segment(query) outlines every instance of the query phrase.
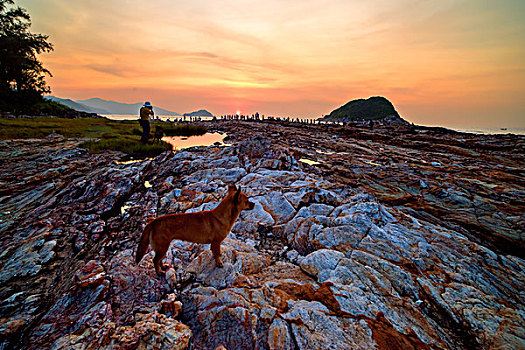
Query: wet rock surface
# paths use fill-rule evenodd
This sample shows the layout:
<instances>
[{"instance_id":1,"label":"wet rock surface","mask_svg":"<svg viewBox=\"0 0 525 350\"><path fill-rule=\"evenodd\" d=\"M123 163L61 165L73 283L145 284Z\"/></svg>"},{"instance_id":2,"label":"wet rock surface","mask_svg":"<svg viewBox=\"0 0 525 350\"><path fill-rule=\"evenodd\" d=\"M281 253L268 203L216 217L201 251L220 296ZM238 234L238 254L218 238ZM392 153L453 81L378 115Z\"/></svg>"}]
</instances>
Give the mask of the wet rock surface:
<instances>
[{"instance_id":1,"label":"wet rock surface","mask_svg":"<svg viewBox=\"0 0 525 350\"><path fill-rule=\"evenodd\" d=\"M428 128L382 127L373 130L335 126L224 121L206 124L209 129L227 132L234 144L228 147L197 147L143 161L121 164L118 153L91 155L77 147L78 141L56 140L4 141L1 147L0 258L0 348L109 349L119 348L198 349L324 349L525 348L525 326L524 195L524 137L511 135L481 136ZM224 195L229 182L236 182L256 204L253 211L243 212L222 246L223 268L216 268L209 246L174 240L166 256L170 267L165 276L156 277L150 252L139 265L134 263L134 251L147 219L173 212L193 211L213 208ZM299 159L312 159L321 164L311 166Z\"/></svg>"}]
</instances>

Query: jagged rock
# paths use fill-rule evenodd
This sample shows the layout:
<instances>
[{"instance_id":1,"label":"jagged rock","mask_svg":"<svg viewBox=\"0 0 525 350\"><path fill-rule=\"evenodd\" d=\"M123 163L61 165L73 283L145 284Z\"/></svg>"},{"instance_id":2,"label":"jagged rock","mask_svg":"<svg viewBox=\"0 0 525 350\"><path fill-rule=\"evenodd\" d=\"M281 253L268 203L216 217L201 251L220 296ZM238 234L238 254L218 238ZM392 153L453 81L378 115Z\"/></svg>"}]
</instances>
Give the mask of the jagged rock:
<instances>
[{"instance_id":1,"label":"jagged rock","mask_svg":"<svg viewBox=\"0 0 525 350\"><path fill-rule=\"evenodd\" d=\"M292 205L289 203L281 193L277 191L273 191L264 196L256 197L255 196L254 200L260 203L263 207L265 211L269 213L277 224L283 223L289 220L294 216L296 212Z\"/></svg>"},{"instance_id":2,"label":"jagged rock","mask_svg":"<svg viewBox=\"0 0 525 350\"><path fill-rule=\"evenodd\" d=\"M328 216L329 213L334 209L333 207L328 205L322 204L313 203L307 207L304 207L299 210L295 216L295 218L305 217L303 218L305 218L313 216Z\"/></svg>"},{"instance_id":3,"label":"jagged rock","mask_svg":"<svg viewBox=\"0 0 525 350\"><path fill-rule=\"evenodd\" d=\"M246 174L246 170L242 168L235 168L231 169L221 168L216 168L212 169L207 169L196 171L184 179L188 183L208 184L214 179L219 179L224 184L230 184L235 183L242 177Z\"/></svg>"},{"instance_id":4,"label":"jagged rock","mask_svg":"<svg viewBox=\"0 0 525 350\"><path fill-rule=\"evenodd\" d=\"M174 294L168 294L166 299L162 300L161 303L160 308L160 312L164 314L168 314L168 316L175 318L179 315L182 309L182 304L180 301L176 301L176 295Z\"/></svg>"},{"instance_id":5,"label":"jagged rock","mask_svg":"<svg viewBox=\"0 0 525 350\"><path fill-rule=\"evenodd\" d=\"M75 284L79 287L96 286L100 284L105 280L106 274L103 267L99 262L95 260L91 260L79 271L75 275Z\"/></svg>"},{"instance_id":6,"label":"jagged rock","mask_svg":"<svg viewBox=\"0 0 525 350\"><path fill-rule=\"evenodd\" d=\"M373 132L365 129L238 121L208 124L226 130L239 142L228 147L199 147L130 164L114 163L120 153L91 155L77 148L78 140L1 141L0 202L0 239L4 248L0 255L0 348L159 348L226 349L395 348L524 348L525 263L521 249L524 227L522 177L524 138L509 136L473 136L432 129L376 126ZM148 219L162 214L212 209L224 195L229 181L236 181L256 204L254 210L243 212L221 247L224 268L217 268L208 245L172 241L165 260L171 266L164 277L155 275L150 251L137 266L134 260L135 247ZM295 160L302 156L322 163L313 168ZM280 137L259 137L273 133ZM146 179L153 187L144 187Z\"/></svg>"},{"instance_id":7,"label":"jagged rock","mask_svg":"<svg viewBox=\"0 0 525 350\"><path fill-rule=\"evenodd\" d=\"M311 253L304 258L301 262L301 268L306 272L312 275L317 277L318 275L326 270L333 270L338 264L340 260L344 258L344 254L340 252L332 250L326 249L322 249Z\"/></svg>"},{"instance_id":8,"label":"jagged rock","mask_svg":"<svg viewBox=\"0 0 525 350\"><path fill-rule=\"evenodd\" d=\"M305 301L301 300L296 302L290 302L290 311L283 315L284 319L290 323L293 334L299 349L372 349L377 347L372 337L372 332L365 321L351 320L342 320L335 316L330 316L330 310L320 303L316 301Z\"/></svg>"},{"instance_id":9,"label":"jagged rock","mask_svg":"<svg viewBox=\"0 0 525 350\"><path fill-rule=\"evenodd\" d=\"M13 247L4 252L4 255L14 251L11 255L9 260L5 260L0 263L0 283L3 283L15 277L29 276L38 274L42 268L42 265L46 263L54 257L55 253L53 250L56 245L56 240L51 240L46 242L46 238L50 233L43 233L37 236L29 238L25 243L18 247Z\"/></svg>"},{"instance_id":10,"label":"jagged rock","mask_svg":"<svg viewBox=\"0 0 525 350\"><path fill-rule=\"evenodd\" d=\"M210 249L205 250L185 268L186 272L194 275L196 280L207 286L218 288L230 287L236 283L240 277L248 273L252 273L260 271L270 263L269 257L256 251L252 246L237 241L233 241L226 239L223 243L221 248L224 265L222 268L217 267Z\"/></svg>"},{"instance_id":11,"label":"jagged rock","mask_svg":"<svg viewBox=\"0 0 525 350\"><path fill-rule=\"evenodd\" d=\"M162 314L156 313L151 313L147 314L138 314L135 326L125 326L119 327L111 337L112 339L107 348L109 349L117 347L124 348L134 347L145 348L182 350L187 348L191 335L191 330L185 325Z\"/></svg>"},{"instance_id":12,"label":"jagged rock","mask_svg":"<svg viewBox=\"0 0 525 350\"><path fill-rule=\"evenodd\" d=\"M338 206L342 201L341 197L337 194L329 190L312 187L317 183L315 182L311 183L307 181L308 187L301 188L299 192L291 192L285 193L286 199L297 209L302 206L307 205L311 203L317 203L324 204L332 206ZM297 181L291 185L292 189L297 182Z\"/></svg>"},{"instance_id":13,"label":"jagged rock","mask_svg":"<svg viewBox=\"0 0 525 350\"><path fill-rule=\"evenodd\" d=\"M113 322L98 323L92 323L89 327L85 327L81 333L69 334L57 339L52 346L53 349L118 349L141 348L170 349L186 349L188 345L191 334L191 330L186 326L181 323L169 318L162 314L154 313L148 314L138 314L136 322L134 326L122 326L117 328Z\"/></svg>"},{"instance_id":14,"label":"jagged rock","mask_svg":"<svg viewBox=\"0 0 525 350\"><path fill-rule=\"evenodd\" d=\"M281 349L286 350L290 350L294 349L294 345L293 340L289 332L288 328L288 324L283 320L277 317L272 323L269 328L268 339L268 348L271 350L279 350Z\"/></svg>"},{"instance_id":15,"label":"jagged rock","mask_svg":"<svg viewBox=\"0 0 525 350\"><path fill-rule=\"evenodd\" d=\"M159 302L163 299L170 290L170 288L165 281L159 279L154 271L151 255L144 257L138 266L134 260L134 250L129 249L121 252L117 253L109 263L109 269L108 274L111 279L111 285L112 291L110 300L113 306L114 316L119 317L121 321L125 321L134 311L137 306L144 305L150 306Z\"/></svg>"},{"instance_id":16,"label":"jagged rock","mask_svg":"<svg viewBox=\"0 0 525 350\"><path fill-rule=\"evenodd\" d=\"M111 319L112 313L111 308L108 303L102 301L107 295L110 283L107 280L103 283L92 289L90 288L82 289L76 292L69 292L65 294L48 310L30 336L32 348L45 347L45 344L53 343L57 338L66 334L70 334L89 324L93 318L102 320L104 322Z\"/></svg>"},{"instance_id":17,"label":"jagged rock","mask_svg":"<svg viewBox=\"0 0 525 350\"><path fill-rule=\"evenodd\" d=\"M266 211L259 201L255 198L250 200L255 203L254 209L250 211L242 211L241 216L242 220L246 222L252 222L258 224L270 226L274 225L275 221L271 214Z\"/></svg>"}]
</instances>

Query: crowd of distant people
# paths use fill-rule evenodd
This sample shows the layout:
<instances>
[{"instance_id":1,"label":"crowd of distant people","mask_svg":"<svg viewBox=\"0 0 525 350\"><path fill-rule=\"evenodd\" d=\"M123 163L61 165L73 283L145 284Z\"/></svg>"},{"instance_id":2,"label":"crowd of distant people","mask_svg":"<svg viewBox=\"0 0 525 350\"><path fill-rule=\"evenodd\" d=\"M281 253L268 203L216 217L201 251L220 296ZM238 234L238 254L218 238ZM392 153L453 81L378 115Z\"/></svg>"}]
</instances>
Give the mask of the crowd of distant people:
<instances>
[{"instance_id":1,"label":"crowd of distant people","mask_svg":"<svg viewBox=\"0 0 525 350\"><path fill-rule=\"evenodd\" d=\"M345 127L362 127L372 129L376 126L390 125L396 122L393 116L378 120L367 120L350 118L346 116L340 121L330 121L319 119L311 119L286 117L264 116L257 112L253 114L247 115L238 113L236 114L221 115L220 117L212 116L211 121L248 121L282 123L290 123L310 125L339 125ZM140 111L141 119L140 121L144 131L143 136L143 142L148 142L149 128L149 119L154 119L159 120L159 116L154 116L151 104L147 101ZM183 116L175 119L168 118L167 121L175 123L196 122L204 120L199 116Z\"/></svg>"},{"instance_id":2,"label":"crowd of distant people","mask_svg":"<svg viewBox=\"0 0 525 350\"><path fill-rule=\"evenodd\" d=\"M387 118L380 120L354 120L346 117L341 121L330 121L318 119L297 118L287 117L281 117L260 115L257 111L256 113L250 115L240 114L234 114L222 115L218 117L212 117L211 121L261 121L281 123L293 123L309 125L339 125L353 127L367 127L371 129L375 126L390 125L392 124L392 118ZM172 120L168 118L167 121L180 123L202 121L201 117L184 117L180 118L175 118Z\"/></svg>"}]
</instances>

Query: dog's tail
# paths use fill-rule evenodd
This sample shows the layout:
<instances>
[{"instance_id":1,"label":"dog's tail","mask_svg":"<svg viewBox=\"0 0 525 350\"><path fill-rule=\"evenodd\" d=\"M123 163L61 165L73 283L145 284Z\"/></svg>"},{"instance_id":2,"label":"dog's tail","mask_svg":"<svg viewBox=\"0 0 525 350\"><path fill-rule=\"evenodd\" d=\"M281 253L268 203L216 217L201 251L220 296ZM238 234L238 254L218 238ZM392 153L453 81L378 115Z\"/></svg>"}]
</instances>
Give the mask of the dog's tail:
<instances>
[{"instance_id":1,"label":"dog's tail","mask_svg":"<svg viewBox=\"0 0 525 350\"><path fill-rule=\"evenodd\" d=\"M136 258L135 260L137 264L141 261L147 250L149 245L151 231L153 226L151 222L145 226L144 231L141 237L136 253Z\"/></svg>"}]
</instances>

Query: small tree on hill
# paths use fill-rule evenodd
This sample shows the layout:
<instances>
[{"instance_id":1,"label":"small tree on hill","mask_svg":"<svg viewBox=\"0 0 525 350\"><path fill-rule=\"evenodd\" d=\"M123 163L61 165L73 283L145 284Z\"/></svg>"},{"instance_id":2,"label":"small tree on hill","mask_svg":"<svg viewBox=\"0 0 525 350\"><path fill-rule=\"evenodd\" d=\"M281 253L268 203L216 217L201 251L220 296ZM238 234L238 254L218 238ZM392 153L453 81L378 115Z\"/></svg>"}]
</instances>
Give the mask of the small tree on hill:
<instances>
[{"instance_id":1,"label":"small tree on hill","mask_svg":"<svg viewBox=\"0 0 525 350\"><path fill-rule=\"evenodd\" d=\"M51 91L45 80L45 76L51 74L38 59L37 55L44 52L49 52L53 50L52 44L48 42L48 36L40 34L34 34L29 31L31 24L30 17L26 10L19 7L14 7L14 0L0 0L0 110L7 111L17 110L20 106L33 104L42 101L42 95Z\"/></svg>"}]
</instances>

